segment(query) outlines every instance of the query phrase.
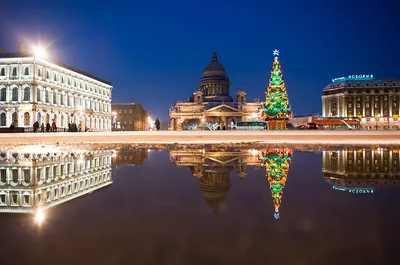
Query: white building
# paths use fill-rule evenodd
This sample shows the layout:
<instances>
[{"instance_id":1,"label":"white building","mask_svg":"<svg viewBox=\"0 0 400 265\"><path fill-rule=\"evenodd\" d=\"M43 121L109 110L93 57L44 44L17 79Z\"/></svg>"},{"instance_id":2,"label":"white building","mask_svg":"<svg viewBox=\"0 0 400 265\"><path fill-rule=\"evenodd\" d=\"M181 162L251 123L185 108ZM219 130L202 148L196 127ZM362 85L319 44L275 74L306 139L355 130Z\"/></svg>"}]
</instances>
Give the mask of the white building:
<instances>
[{"instance_id":1,"label":"white building","mask_svg":"<svg viewBox=\"0 0 400 265\"><path fill-rule=\"evenodd\" d=\"M32 128L35 121L39 121L39 125L56 122L57 128L68 128L68 123L75 123L83 132L87 127L92 131L111 131L111 83L69 66L26 54L18 53L0 53L0 128L8 128L12 123L16 127Z\"/></svg>"}]
</instances>

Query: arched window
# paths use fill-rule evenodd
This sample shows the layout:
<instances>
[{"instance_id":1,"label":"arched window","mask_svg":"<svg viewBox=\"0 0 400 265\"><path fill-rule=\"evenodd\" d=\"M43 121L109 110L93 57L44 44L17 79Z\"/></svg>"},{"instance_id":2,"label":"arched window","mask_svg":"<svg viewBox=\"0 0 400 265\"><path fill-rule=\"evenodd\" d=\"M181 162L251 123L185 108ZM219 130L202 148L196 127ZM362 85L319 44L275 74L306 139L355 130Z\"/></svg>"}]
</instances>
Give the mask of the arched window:
<instances>
[{"instance_id":1,"label":"arched window","mask_svg":"<svg viewBox=\"0 0 400 265\"><path fill-rule=\"evenodd\" d=\"M65 77L61 76L61 81L62 85L64 82L64 78Z\"/></svg>"},{"instance_id":2,"label":"arched window","mask_svg":"<svg viewBox=\"0 0 400 265\"><path fill-rule=\"evenodd\" d=\"M15 66L12 71L12 76L17 76L17 69Z\"/></svg>"},{"instance_id":3,"label":"arched window","mask_svg":"<svg viewBox=\"0 0 400 265\"><path fill-rule=\"evenodd\" d=\"M60 94L60 105L62 105L63 107L64 103L64 98L63 94Z\"/></svg>"},{"instance_id":4,"label":"arched window","mask_svg":"<svg viewBox=\"0 0 400 265\"><path fill-rule=\"evenodd\" d=\"M46 79L50 79L50 72L48 70L46 73Z\"/></svg>"},{"instance_id":5,"label":"arched window","mask_svg":"<svg viewBox=\"0 0 400 265\"><path fill-rule=\"evenodd\" d=\"M6 112L5 114L4 112L0 114L0 126L6 126Z\"/></svg>"},{"instance_id":6,"label":"arched window","mask_svg":"<svg viewBox=\"0 0 400 265\"><path fill-rule=\"evenodd\" d=\"M1 88L0 93L0 101L6 101L6 88Z\"/></svg>"},{"instance_id":7,"label":"arched window","mask_svg":"<svg viewBox=\"0 0 400 265\"><path fill-rule=\"evenodd\" d=\"M24 75L29 75L29 68L27 67L25 67L24 71Z\"/></svg>"},{"instance_id":8,"label":"arched window","mask_svg":"<svg viewBox=\"0 0 400 265\"><path fill-rule=\"evenodd\" d=\"M42 75L41 68L38 68L38 72L37 73L38 77L41 77Z\"/></svg>"},{"instance_id":9,"label":"arched window","mask_svg":"<svg viewBox=\"0 0 400 265\"><path fill-rule=\"evenodd\" d=\"M29 87L25 87L24 90L24 95L23 100L25 101L29 101L30 99L30 89Z\"/></svg>"},{"instance_id":10,"label":"arched window","mask_svg":"<svg viewBox=\"0 0 400 265\"><path fill-rule=\"evenodd\" d=\"M12 91L12 101L18 101L18 88L16 87L14 87Z\"/></svg>"},{"instance_id":11,"label":"arched window","mask_svg":"<svg viewBox=\"0 0 400 265\"><path fill-rule=\"evenodd\" d=\"M57 95L54 91L53 96L53 104L56 104L57 102Z\"/></svg>"},{"instance_id":12,"label":"arched window","mask_svg":"<svg viewBox=\"0 0 400 265\"><path fill-rule=\"evenodd\" d=\"M39 102L41 101L41 93L39 88L37 88L37 95L36 95L37 97L36 101Z\"/></svg>"},{"instance_id":13,"label":"arched window","mask_svg":"<svg viewBox=\"0 0 400 265\"><path fill-rule=\"evenodd\" d=\"M25 112L24 115L24 126L29 126L30 124L30 114L27 112Z\"/></svg>"},{"instance_id":14,"label":"arched window","mask_svg":"<svg viewBox=\"0 0 400 265\"><path fill-rule=\"evenodd\" d=\"M71 80L72 79L68 78L68 85L71 85Z\"/></svg>"},{"instance_id":15,"label":"arched window","mask_svg":"<svg viewBox=\"0 0 400 265\"><path fill-rule=\"evenodd\" d=\"M57 75L58 74L54 73L54 82L57 82Z\"/></svg>"},{"instance_id":16,"label":"arched window","mask_svg":"<svg viewBox=\"0 0 400 265\"><path fill-rule=\"evenodd\" d=\"M5 76L5 69L3 68L1 68L0 72L0 76Z\"/></svg>"},{"instance_id":17,"label":"arched window","mask_svg":"<svg viewBox=\"0 0 400 265\"><path fill-rule=\"evenodd\" d=\"M50 92L48 91L47 91L45 93L45 101L46 103L50 103L50 98L49 100L50 96Z\"/></svg>"}]
</instances>

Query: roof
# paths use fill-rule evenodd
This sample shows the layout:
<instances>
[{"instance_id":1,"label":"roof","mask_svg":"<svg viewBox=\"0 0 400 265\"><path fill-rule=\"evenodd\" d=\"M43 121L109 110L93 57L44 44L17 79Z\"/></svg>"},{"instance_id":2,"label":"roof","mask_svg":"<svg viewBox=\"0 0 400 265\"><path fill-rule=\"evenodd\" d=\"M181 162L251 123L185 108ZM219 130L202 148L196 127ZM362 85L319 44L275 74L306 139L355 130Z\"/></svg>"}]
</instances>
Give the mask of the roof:
<instances>
[{"instance_id":1,"label":"roof","mask_svg":"<svg viewBox=\"0 0 400 265\"><path fill-rule=\"evenodd\" d=\"M46 59L48 62L55 64L59 66L88 77L96 80L109 85L111 86L111 82L105 80L81 70L78 69L63 63ZM0 58L17 58L30 57L34 57L34 55L33 54L25 53L0 53Z\"/></svg>"},{"instance_id":2,"label":"roof","mask_svg":"<svg viewBox=\"0 0 400 265\"><path fill-rule=\"evenodd\" d=\"M333 82L327 85L323 90L332 90L340 88L353 87L374 88L385 88L396 87L400 87L400 79L397 79L393 78L395 79L391 79L369 80L348 80L341 82Z\"/></svg>"}]
</instances>

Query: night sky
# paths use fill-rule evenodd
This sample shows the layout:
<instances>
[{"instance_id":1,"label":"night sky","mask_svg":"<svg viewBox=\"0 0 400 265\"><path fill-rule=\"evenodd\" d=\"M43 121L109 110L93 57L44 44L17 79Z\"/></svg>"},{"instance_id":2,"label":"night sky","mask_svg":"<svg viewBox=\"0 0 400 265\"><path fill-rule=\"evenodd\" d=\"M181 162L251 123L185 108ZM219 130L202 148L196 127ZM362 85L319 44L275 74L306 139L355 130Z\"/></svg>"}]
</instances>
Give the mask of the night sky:
<instances>
[{"instance_id":1,"label":"night sky","mask_svg":"<svg viewBox=\"0 0 400 265\"><path fill-rule=\"evenodd\" d=\"M378 78L400 77L400 65L399 4L386 0L368 2L351 0L303 1L227 1L208 0L198 1L73 1L2 1L0 9L0 45L10 52L16 51L18 39L27 45L40 43L48 48L50 58L70 65L112 82L114 89L112 95L113 102L133 102L142 103L152 116L167 121L169 106L179 100L186 101L199 84L204 68L211 60L212 52L216 50L220 62L224 65L231 82L231 95L235 96L237 89L242 86L248 93L248 100L252 101L256 98L263 100L265 89L268 83L273 60L272 49L280 49L282 69L294 115L300 115L315 112L321 113L321 91L333 78L353 74L373 74Z\"/></svg>"}]
</instances>

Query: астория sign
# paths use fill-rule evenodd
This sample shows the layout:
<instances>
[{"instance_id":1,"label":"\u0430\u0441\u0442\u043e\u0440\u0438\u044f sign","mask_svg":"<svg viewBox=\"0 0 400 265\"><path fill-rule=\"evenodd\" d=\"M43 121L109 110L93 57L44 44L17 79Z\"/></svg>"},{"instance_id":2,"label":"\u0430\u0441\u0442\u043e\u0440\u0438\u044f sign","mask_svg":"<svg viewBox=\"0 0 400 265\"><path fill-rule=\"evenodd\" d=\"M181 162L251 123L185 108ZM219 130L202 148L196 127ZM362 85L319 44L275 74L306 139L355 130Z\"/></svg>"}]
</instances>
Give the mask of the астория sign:
<instances>
[{"instance_id":1,"label":"\u0430\u0441\u0442\u043e\u0440\u0438\u044f sign","mask_svg":"<svg viewBox=\"0 0 400 265\"><path fill-rule=\"evenodd\" d=\"M372 74L367 75L363 74L364 75L350 75L347 77L341 77L332 79L332 82L342 82L350 80L358 80L362 81L373 80L374 78Z\"/></svg>"}]
</instances>

